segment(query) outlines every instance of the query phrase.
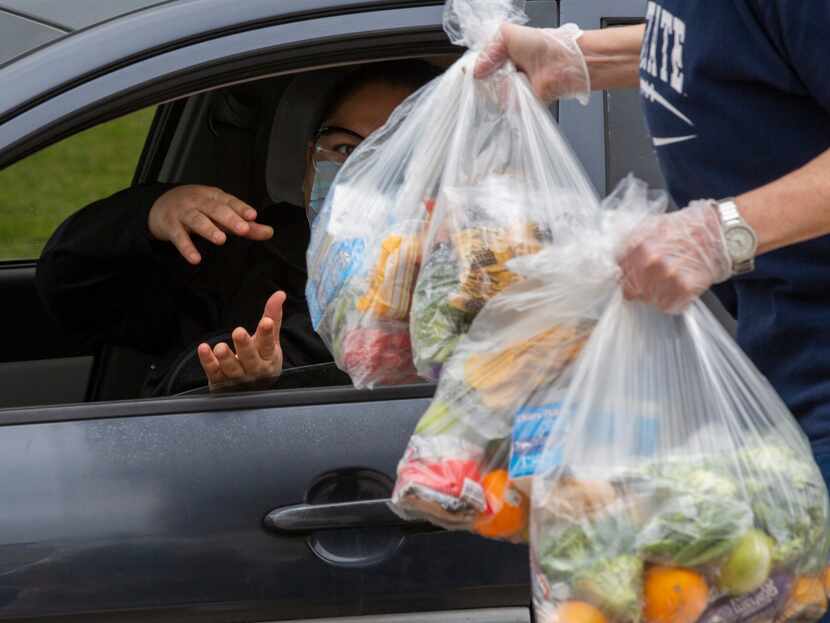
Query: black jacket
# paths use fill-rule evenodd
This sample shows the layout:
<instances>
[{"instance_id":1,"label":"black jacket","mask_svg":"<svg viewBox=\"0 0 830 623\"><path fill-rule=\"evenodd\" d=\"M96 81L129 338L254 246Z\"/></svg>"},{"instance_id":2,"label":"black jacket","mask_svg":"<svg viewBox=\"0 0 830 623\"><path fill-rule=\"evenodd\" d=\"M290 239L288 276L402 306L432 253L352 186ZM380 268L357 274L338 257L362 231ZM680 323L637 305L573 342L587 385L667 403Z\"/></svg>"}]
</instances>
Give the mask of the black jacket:
<instances>
[{"instance_id":1,"label":"black jacket","mask_svg":"<svg viewBox=\"0 0 830 623\"><path fill-rule=\"evenodd\" d=\"M287 292L281 336L285 368L332 360L331 356L311 326L304 295L306 277L305 252L310 234L303 209L283 203L260 210L258 221L273 226L276 234L269 242L255 242L231 236L221 248L193 235L193 239L204 259L197 267L190 266L170 243L153 240L147 226L148 212L157 198L173 186L164 183L130 188L90 205L67 219L55 232L45 247L37 268L37 288L45 306L61 328L92 348L105 344L130 347L158 358L142 393L148 395L178 391L206 382L194 354L200 341L218 341L239 325L253 332L260 318L267 298L279 288ZM164 381L173 367L186 365L188 381L171 385Z\"/></svg>"}]
</instances>

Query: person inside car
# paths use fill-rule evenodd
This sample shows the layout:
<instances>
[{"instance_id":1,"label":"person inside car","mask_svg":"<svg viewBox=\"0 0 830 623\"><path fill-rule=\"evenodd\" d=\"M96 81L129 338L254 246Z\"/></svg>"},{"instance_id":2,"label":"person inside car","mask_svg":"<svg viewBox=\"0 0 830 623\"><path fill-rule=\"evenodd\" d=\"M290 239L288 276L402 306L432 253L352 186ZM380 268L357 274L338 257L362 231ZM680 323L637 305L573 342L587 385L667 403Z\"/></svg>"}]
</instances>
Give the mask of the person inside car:
<instances>
[{"instance_id":1,"label":"person inside car","mask_svg":"<svg viewBox=\"0 0 830 623\"><path fill-rule=\"evenodd\" d=\"M307 140L302 197L306 209L283 202L260 211L220 189L201 185L154 184L132 187L88 206L67 219L52 235L38 263L37 288L46 308L64 330L90 346L106 344L129 347L156 357L140 394L166 395L208 383L212 390L274 379L285 368L330 361L332 357L312 328L304 298L306 249L310 223L320 206L339 166L366 136L383 125L398 103L441 72L435 65L417 59L366 64L348 73L319 97L317 132Z\"/></svg>"}]
</instances>

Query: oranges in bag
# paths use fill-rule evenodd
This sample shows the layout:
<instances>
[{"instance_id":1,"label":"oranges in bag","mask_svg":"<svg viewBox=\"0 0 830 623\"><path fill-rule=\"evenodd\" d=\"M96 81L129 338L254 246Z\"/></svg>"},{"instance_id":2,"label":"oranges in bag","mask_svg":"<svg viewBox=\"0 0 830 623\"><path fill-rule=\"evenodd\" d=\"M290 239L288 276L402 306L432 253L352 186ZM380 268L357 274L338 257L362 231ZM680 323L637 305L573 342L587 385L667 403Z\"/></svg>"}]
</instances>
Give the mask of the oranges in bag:
<instances>
[{"instance_id":1,"label":"oranges in bag","mask_svg":"<svg viewBox=\"0 0 830 623\"><path fill-rule=\"evenodd\" d=\"M497 469L486 474L481 481L487 502L487 511L479 516L474 525L474 530L480 535L491 538L506 538L522 535L527 524L528 510L528 500L523 494L512 486L506 469Z\"/></svg>"},{"instance_id":2,"label":"oranges in bag","mask_svg":"<svg viewBox=\"0 0 830 623\"><path fill-rule=\"evenodd\" d=\"M608 623L608 620L602 612L594 606L586 602L578 601L565 601L558 607L549 620L543 622L546 623Z\"/></svg>"},{"instance_id":3,"label":"oranges in bag","mask_svg":"<svg viewBox=\"0 0 830 623\"><path fill-rule=\"evenodd\" d=\"M706 609L709 598L709 591L707 583L701 574L688 569L664 566L653 566L646 571L644 586L644 623L694 623Z\"/></svg>"}]
</instances>

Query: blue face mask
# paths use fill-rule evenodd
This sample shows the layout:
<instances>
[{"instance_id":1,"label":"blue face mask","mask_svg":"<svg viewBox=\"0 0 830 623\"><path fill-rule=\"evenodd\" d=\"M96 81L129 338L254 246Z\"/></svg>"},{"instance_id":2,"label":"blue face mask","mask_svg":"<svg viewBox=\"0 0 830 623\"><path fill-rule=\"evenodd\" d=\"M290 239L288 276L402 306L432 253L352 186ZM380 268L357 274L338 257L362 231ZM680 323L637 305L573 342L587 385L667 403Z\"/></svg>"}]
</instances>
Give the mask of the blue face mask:
<instances>
[{"instance_id":1,"label":"blue face mask","mask_svg":"<svg viewBox=\"0 0 830 623\"><path fill-rule=\"evenodd\" d=\"M315 173L309 200L309 205L307 211L307 217L310 224L313 224L323 207L327 195L342 164L331 161L318 161L315 166Z\"/></svg>"}]
</instances>

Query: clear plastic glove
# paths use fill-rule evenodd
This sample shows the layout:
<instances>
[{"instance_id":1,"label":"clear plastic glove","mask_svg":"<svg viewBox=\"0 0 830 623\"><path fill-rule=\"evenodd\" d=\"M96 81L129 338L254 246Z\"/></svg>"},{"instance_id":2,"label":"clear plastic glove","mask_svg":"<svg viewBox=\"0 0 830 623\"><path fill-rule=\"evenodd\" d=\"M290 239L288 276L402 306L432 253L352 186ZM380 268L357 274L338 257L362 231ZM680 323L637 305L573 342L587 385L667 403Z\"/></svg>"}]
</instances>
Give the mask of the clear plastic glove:
<instances>
[{"instance_id":1,"label":"clear plastic glove","mask_svg":"<svg viewBox=\"0 0 830 623\"><path fill-rule=\"evenodd\" d=\"M668 313L679 313L712 285L726 280L732 276L732 267L716 210L706 201L695 201L683 210L648 218L627 241L619 264L622 271L623 292L626 299L649 303Z\"/></svg>"},{"instance_id":2,"label":"clear plastic glove","mask_svg":"<svg viewBox=\"0 0 830 623\"><path fill-rule=\"evenodd\" d=\"M590 94L590 78L585 58L577 41L583 32L573 23L553 29L542 29L511 24L503 24L495 38L480 53L474 72L477 78L487 77L501 67L510 59L518 69L526 74L536 95L543 101L549 103L557 99L576 98L583 104L587 104Z\"/></svg>"}]
</instances>

